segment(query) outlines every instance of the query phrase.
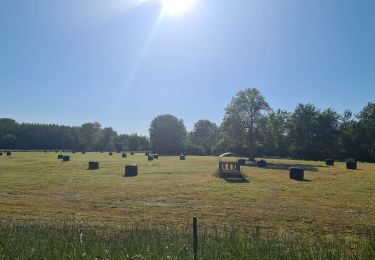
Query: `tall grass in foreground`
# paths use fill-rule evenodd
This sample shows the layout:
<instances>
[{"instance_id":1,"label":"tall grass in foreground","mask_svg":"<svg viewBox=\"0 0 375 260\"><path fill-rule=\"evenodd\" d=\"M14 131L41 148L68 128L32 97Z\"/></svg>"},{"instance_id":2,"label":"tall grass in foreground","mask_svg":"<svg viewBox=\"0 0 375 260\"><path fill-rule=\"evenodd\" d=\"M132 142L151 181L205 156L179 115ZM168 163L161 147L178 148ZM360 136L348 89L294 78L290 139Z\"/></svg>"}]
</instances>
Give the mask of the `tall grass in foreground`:
<instances>
[{"instance_id":1,"label":"tall grass in foreground","mask_svg":"<svg viewBox=\"0 0 375 260\"><path fill-rule=\"evenodd\" d=\"M181 228L170 228L166 226L155 226L135 225L129 228L95 228L91 226L86 226L81 223L69 222L50 224L42 224L38 223L24 224L5 222L0 222L0 259L93 259L97 258L110 259L193 259L193 244L191 227ZM373 233L368 233L360 236L326 235L311 232L295 233L274 233L269 230L254 228L246 230L228 227L200 227L199 236L199 259L375 259L375 237Z\"/></svg>"}]
</instances>

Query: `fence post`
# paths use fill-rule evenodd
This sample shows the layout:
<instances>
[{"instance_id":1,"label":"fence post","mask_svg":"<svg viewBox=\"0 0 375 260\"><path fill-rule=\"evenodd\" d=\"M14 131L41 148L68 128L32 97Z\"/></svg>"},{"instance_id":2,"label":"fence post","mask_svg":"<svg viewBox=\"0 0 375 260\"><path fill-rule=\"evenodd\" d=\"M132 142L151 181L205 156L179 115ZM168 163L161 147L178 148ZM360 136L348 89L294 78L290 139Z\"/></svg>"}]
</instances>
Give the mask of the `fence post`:
<instances>
[{"instance_id":1,"label":"fence post","mask_svg":"<svg viewBox=\"0 0 375 260\"><path fill-rule=\"evenodd\" d=\"M193 218L193 231L194 247L194 260L198 260L198 233L197 218L195 215Z\"/></svg>"}]
</instances>

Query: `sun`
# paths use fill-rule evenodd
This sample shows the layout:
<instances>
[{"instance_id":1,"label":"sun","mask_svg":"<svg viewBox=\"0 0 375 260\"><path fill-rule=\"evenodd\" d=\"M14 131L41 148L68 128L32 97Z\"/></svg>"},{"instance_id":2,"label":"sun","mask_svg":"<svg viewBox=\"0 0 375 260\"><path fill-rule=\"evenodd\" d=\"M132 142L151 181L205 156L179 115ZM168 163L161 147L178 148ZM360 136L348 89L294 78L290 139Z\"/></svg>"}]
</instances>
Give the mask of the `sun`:
<instances>
[{"instance_id":1,"label":"sun","mask_svg":"<svg viewBox=\"0 0 375 260\"><path fill-rule=\"evenodd\" d=\"M189 10L192 7L194 0L160 0L162 4L163 11L171 15L178 15Z\"/></svg>"}]
</instances>

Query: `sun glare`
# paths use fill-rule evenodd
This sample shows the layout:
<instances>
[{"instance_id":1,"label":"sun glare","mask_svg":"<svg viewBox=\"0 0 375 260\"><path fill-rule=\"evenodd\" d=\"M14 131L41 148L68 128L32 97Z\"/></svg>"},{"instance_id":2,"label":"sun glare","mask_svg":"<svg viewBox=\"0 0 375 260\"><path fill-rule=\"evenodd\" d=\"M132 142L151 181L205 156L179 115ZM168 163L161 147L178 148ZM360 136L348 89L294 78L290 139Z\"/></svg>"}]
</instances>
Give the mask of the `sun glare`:
<instances>
[{"instance_id":1,"label":"sun glare","mask_svg":"<svg viewBox=\"0 0 375 260\"><path fill-rule=\"evenodd\" d=\"M163 11L171 15L178 15L190 9L193 4L194 0L160 0L162 4L163 8Z\"/></svg>"}]
</instances>

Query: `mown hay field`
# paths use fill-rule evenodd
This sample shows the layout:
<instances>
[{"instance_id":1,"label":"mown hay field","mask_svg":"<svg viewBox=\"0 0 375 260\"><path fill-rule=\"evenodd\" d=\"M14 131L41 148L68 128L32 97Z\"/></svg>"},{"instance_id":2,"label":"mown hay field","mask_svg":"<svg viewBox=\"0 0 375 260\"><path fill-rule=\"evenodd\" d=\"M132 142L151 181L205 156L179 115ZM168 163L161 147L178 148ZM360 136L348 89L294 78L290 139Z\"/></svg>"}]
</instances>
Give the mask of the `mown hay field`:
<instances>
[{"instance_id":1,"label":"mown hay field","mask_svg":"<svg viewBox=\"0 0 375 260\"><path fill-rule=\"evenodd\" d=\"M14 152L11 157L0 156L0 219L24 222L34 220L47 222L77 218L88 224L97 225L122 226L137 223L158 223L172 225L186 225L194 215L198 215L200 224L241 226L256 226L281 230L308 230L317 228L329 232L358 232L375 230L375 164L359 163L358 170L347 170L344 163L336 162L334 167L324 166L326 162L268 159L268 168L241 167L249 182L237 183L228 182L214 176L218 166L218 157L187 156L185 161L180 161L178 156L160 156L158 160L148 161L144 154L137 153L124 159L118 152L110 156L106 153L66 153L72 157L68 163L57 159L57 153ZM289 179L289 166L302 166L305 170L305 181L297 181ZM134 163L138 165L138 177L124 178L124 165ZM89 160L98 160L100 169L92 171L88 170Z\"/></svg>"}]
</instances>

